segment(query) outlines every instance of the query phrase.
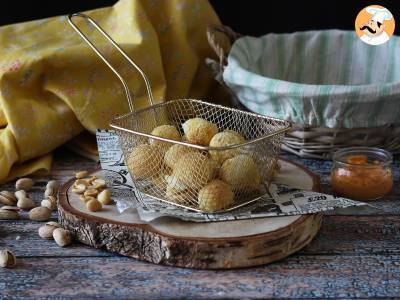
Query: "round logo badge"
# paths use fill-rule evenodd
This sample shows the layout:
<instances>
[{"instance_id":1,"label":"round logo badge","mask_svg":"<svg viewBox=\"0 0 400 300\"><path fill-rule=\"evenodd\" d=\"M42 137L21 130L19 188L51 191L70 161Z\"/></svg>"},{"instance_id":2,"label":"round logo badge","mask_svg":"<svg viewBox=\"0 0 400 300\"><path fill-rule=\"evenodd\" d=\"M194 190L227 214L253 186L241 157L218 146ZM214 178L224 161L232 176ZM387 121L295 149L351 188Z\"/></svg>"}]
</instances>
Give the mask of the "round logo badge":
<instances>
[{"instance_id":1,"label":"round logo badge","mask_svg":"<svg viewBox=\"0 0 400 300\"><path fill-rule=\"evenodd\" d=\"M359 13L355 21L355 27L356 33L361 40L365 43L371 45L380 45L386 43L390 38L393 34L395 29L395 21L393 16L389 10L382 6L378 5L373 5L363 8Z\"/></svg>"}]
</instances>

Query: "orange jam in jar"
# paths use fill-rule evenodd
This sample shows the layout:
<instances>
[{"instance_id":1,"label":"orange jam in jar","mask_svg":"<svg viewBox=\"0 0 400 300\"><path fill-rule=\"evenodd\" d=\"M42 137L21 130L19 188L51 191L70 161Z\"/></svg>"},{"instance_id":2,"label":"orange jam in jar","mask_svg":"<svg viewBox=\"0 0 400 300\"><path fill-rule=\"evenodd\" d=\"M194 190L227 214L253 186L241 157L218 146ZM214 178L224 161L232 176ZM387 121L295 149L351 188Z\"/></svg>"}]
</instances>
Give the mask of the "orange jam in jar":
<instances>
[{"instance_id":1,"label":"orange jam in jar","mask_svg":"<svg viewBox=\"0 0 400 300\"><path fill-rule=\"evenodd\" d=\"M382 149L369 147L353 147L342 149L336 152L333 157L334 162L331 173L331 184L334 190L338 195L352 199L363 200L373 200L381 198L391 191L393 184L393 180L391 167L392 161L392 155L388 152Z\"/></svg>"}]
</instances>

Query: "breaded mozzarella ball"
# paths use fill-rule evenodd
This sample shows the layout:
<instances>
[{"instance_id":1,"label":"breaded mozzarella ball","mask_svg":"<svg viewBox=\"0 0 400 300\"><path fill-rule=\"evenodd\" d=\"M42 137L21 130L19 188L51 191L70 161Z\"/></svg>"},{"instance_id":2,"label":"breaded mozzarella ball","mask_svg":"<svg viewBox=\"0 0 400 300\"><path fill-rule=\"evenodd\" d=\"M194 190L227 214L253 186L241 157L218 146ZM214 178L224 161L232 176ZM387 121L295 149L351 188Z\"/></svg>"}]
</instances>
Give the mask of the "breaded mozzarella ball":
<instances>
[{"instance_id":1,"label":"breaded mozzarella ball","mask_svg":"<svg viewBox=\"0 0 400 300\"><path fill-rule=\"evenodd\" d=\"M161 170L162 160L162 154L158 148L151 146L147 144L141 144L140 146L134 147L128 157L127 162L127 166L130 171L133 175L135 179L145 179L152 178L158 176Z\"/></svg>"},{"instance_id":2,"label":"breaded mozzarella ball","mask_svg":"<svg viewBox=\"0 0 400 300\"><path fill-rule=\"evenodd\" d=\"M198 198L198 204L200 209L204 211L213 212L221 210L228 207L232 205L234 198L234 194L230 185L220 180L216 179L217 180L213 180L207 184L199 191Z\"/></svg>"},{"instance_id":3,"label":"breaded mozzarella ball","mask_svg":"<svg viewBox=\"0 0 400 300\"><path fill-rule=\"evenodd\" d=\"M209 146L212 147L223 147L240 144L244 144L245 140L239 133L231 130L227 130L216 134L211 140ZM213 159L221 164L226 160L240 154L239 148L233 148L235 149L223 150L210 150L210 155Z\"/></svg>"},{"instance_id":4,"label":"breaded mozzarella ball","mask_svg":"<svg viewBox=\"0 0 400 300\"><path fill-rule=\"evenodd\" d=\"M177 130L175 126L169 125L160 125L153 129L151 133L151 135L169 139L176 141L180 141L181 137L179 131ZM162 152L166 152L173 144L172 143L160 141L161 140L150 139L150 144L159 148Z\"/></svg>"},{"instance_id":5,"label":"breaded mozzarella ball","mask_svg":"<svg viewBox=\"0 0 400 300\"><path fill-rule=\"evenodd\" d=\"M218 131L218 127L213 123L201 118L192 118L183 123L182 125L186 138L189 143L205 146L208 146L212 138Z\"/></svg>"},{"instance_id":6,"label":"breaded mozzarella ball","mask_svg":"<svg viewBox=\"0 0 400 300\"><path fill-rule=\"evenodd\" d=\"M230 184L235 192L248 192L256 190L259 187L261 179L260 173L256 164L251 156L243 154L241 154L225 161L222 165L220 169L220 178L227 183Z\"/></svg>"},{"instance_id":7,"label":"breaded mozzarella ball","mask_svg":"<svg viewBox=\"0 0 400 300\"><path fill-rule=\"evenodd\" d=\"M167 166L172 169L173 169L178 160L185 154L188 153L197 151L196 149L189 147L177 144L175 144L170 147L167 151L164 156L164 161Z\"/></svg>"},{"instance_id":8,"label":"breaded mozzarella ball","mask_svg":"<svg viewBox=\"0 0 400 300\"><path fill-rule=\"evenodd\" d=\"M216 164L211 160L207 157L199 152L185 153L177 162L174 167L172 175L176 180L180 184L193 189L198 190L202 187L213 178L216 174Z\"/></svg>"}]
</instances>

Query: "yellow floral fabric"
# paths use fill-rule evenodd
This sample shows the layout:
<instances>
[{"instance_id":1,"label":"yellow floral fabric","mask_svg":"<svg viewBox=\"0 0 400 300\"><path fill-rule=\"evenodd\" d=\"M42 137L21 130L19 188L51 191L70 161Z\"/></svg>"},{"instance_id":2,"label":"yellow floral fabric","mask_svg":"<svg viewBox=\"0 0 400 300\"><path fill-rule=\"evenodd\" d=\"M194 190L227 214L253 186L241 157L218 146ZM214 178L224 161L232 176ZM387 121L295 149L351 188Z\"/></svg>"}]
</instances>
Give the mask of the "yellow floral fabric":
<instances>
[{"instance_id":1,"label":"yellow floral fabric","mask_svg":"<svg viewBox=\"0 0 400 300\"><path fill-rule=\"evenodd\" d=\"M77 135L86 129L93 133L98 128L107 128L110 118L128 112L128 104L121 84L112 72L92 51L68 24L66 15L41 20L0 27L0 182L41 170L49 170L51 163L51 151ZM148 75L156 102L186 97L207 99L214 83L204 65L204 58L212 56L212 52L206 40L206 29L208 25L219 24L219 20L208 1L188 0L121 0L112 7L97 9L86 13L94 19L126 50L129 55ZM114 65L125 77L132 92L135 108L145 107L149 105L144 83L139 74L90 26L81 20L77 23Z\"/></svg>"}]
</instances>

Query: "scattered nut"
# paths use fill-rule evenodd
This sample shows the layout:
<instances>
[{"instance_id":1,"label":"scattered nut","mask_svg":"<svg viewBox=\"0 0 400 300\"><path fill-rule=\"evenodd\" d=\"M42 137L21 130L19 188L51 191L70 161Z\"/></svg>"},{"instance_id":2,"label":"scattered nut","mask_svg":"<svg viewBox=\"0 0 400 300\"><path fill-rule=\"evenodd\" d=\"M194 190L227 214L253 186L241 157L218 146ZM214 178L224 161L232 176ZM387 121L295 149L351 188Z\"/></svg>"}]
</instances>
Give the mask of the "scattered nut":
<instances>
[{"instance_id":1,"label":"scattered nut","mask_svg":"<svg viewBox=\"0 0 400 300\"><path fill-rule=\"evenodd\" d=\"M95 197L98 195L99 191L97 189L93 188L89 188L84 192L84 196L90 197L88 196Z\"/></svg>"},{"instance_id":2,"label":"scattered nut","mask_svg":"<svg viewBox=\"0 0 400 300\"><path fill-rule=\"evenodd\" d=\"M52 202L52 201L48 199L45 199L41 201L41 205L42 207L46 207L51 210L57 209L55 208L57 207L55 202Z\"/></svg>"},{"instance_id":3,"label":"scattered nut","mask_svg":"<svg viewBox=\"0 0 400 300\"><path fill-rule=\"evenodd\" d=\"M53 239L53 231L61 226L56 222L47 222L47 223L39 228L38 232L40 237L46 239Z\"/></svg>"},{"instance_id":4,"label":"scattered nut","mask_svg":"<svg viewBox=\"0 0 400 300\"><path fill-rule=\"evenodd\" d=\"M55 180L51 180L47 183L46 188L46 189L50 189L57 190L59 187L59 182Z\"/></svg>"},{"instance_id":5,"label":"scattered nut","mask_svg":"<svg viewBox=\"0 0 400 300\"><path fill-rule=\"evenodd\" d=\"M17 203L17 207L22 208L20 209L28 210L36 206L33 200L27 197L23 197L23 198L18 199Z\"/></svg>"},{"instance_id":6,"label":"scattered nut","mask_svg":"<svg viewBox=\"0 0 400 300\"><path fill-rule=\"evenodd\" d=\"M88 171L80 171L76 173L75 176L77 179L82 179L88 176L89 172L88 174Z\"/></svg>"},{"instance_id":7,"label":"scattered nut","mask_svg":"<svg viewBox=\"0 0 400 300\"><path fill-rule=\"evenodd\" d=\"M57 201L57 197L50 195L45 198L49 200L52 202L56 205L57 205L58 199Z\"/></svg>"},{"instance_id":8,"label":"scattered nut","mask_svg":"<svg viewBox=\"0 0 400 300\"><path fill-rule=\"evenodd\" d=\"M19 213L17 211L9 210L1 208L0 211L0 220L14 220L19 219Z\"/></svg>"},{"instance_id":9,"label":"scattered nut","mask_svg":"<svg viewBox=\"0 0 400 300\"><path fill-rule=\"evenodd\" d=\"M102 188L106 187L106 181L102 179L95 179L92 183L92 185L96 188Z\"/></svg>"},{"instance_id":10,"label":"scattered nut","mask_svg":"<svg viewBox=\"0 0 400 300\"><path fill-rule=\"evenodd\" d=\"M97 179L97 177L95 176L91 176L90 178L86 179L86 182L89 184L87 185L91 185L93 181Z\"/></svg>"},{"instance_id":11,"label":"scattered nut","mask_svg":"<svg viewBox=\"0 0 400 300\"><path fill-rule=\"evenodd\" d=\"M0 209L4 210L13 211L19 212L20 210L21 209L15 206L2 206Z\"/></svg>"},{"instance_id":12,"label":"scattered nut","mask_svg":"<svg viewBox=\"0 0 400 300\"><path fill-rule=\"evenodd\" d=\"M44 226L39 227L38 232L39 236L44 239L52 239L53 237L53 233L54 229L56 229L55 227L46 225L42 225Z\"/></svg>"},{"instance_id":13,"label":"scattered nut","mask_svg":"<svg viewBox=\"0 0 400 300\"><path fill-rule=\"evenodd\" d=\"M89 184L87 180L83 179L77 179L76 181L75 179L74 185L75 187L81 184L82 184L86 186L90 185Z\"/></svg>"},{"instance_id":14,"label":"scattered nut","mask_svg":"<svg viewBox=\"0 0 400 300\"><path fill-rule=\"evenodd\" d=\"M103 205L107 205L111 203L112 202L111 197L111 190L107 189L104 190L98 194L97 198Z\"/></svg>"},{"instance_id":15,"label":"scattered nut","mask_svg":"<svg viewBox=\"0 0 400 300\"><path fill-rule=\"evenodd\" d=\"M62 226L57 222L53 221L48 221L50 222L46 222L46 225L48 225L58 228Z\"/></svg>"},{"instance_id":16,"label":"scattered nut","mask_svg":"<svg viewBox=\"0 0 400 300\"><path fill-rule=\"evenodd\" d=\"M46 207L35 207L37 208L33 208L29 213L29 219L33 221L46 221L50 219L51 215L51 210Z\"/></svg>"},{"instance_id":17,"label":"scattered nut","mask_svg":"<svg viewBox=\"0 0 400 300\"><path fill-rule=\"evenodd\" d=\"M80 195L80 197L79 197L82 202L86 203L91 200L96 200L96 198L91 196L88 196Z\"/></svg>"},{"instance_id":18,"label":"scattered nut","mask_svg":"<svg viewBox=\"0 0 400 300\"><path fill-rule=\"evenodd\" d=\"M71 235L69 231L62 228L57 228L53 230L53 237L55 241L59 246L63 247L69 245L72 241Z\"/></svg>"},{"instance_id":19,"label":"scattered nut","mask_svg":"<svg viewBox=\"0 0 400 300\"><path fill-rule=\"evenodd\" d=\"M77 194L81 194L85 192L84 191L86 190L86 185L82 184L78 184L77 186L72 187L71 191Z\"/></svg>"},{"instance_id":20,"label":"scattered nut","mask_svg":"<svg viewBox=\"0 0 400 300\"><path fill-rule=\"evenodd\" d=\"M19 190L14 193L14 194L17 199L23 198L28 196L27 195L26 191L22 190Z\"/></svg>"},{"instance_id":21,"label":"scattered nut","mask_svg":"<svg viewBox=\"0 0 400 300\"><path fill-rule=\"evenodd\" d=\"M45 191L44 196L45 198L49 196L55 196L57 194L57 190L52 188L47 188Z\"/></svg>"},{"instance_id":22,"label":"scattered nut","mask_svg":"<svg viewBox=\"0 0 400 300\"><path fill-rule=\"evenodd\" d=\"M16 263L16 259L13 253L9 250L0 250L0 267L6 268L7 267L11 267L15 265Z\"/></svg>"},{"instance_id":23,"label":"scattered nut","mask_svg":"<svg viewBox=\"0 0 400 300\"><path fill-rule=\"evenodd\" d=\"M5 205L15 205L17 201L17 199L13 193L8 191L1 191L0 194L0 202Z\"/></svg>"},{"instance_id":24,"label":"scattered nut","mask_svg":"<svg viewBox=\"0 0 400 300\"><path fill-rule=\"evenodd\" d=\"M86 201L86 208L90 211L94 212L99 211L102 209L102 203L95 199L91 200L90 199L87 203Z\"/></svg>"},{"instance_id":25,"label":"scattered nut","mask_svg":"<svg viewBox=\"0 0 400 300\"><path fill-rule=\"evenodd\" d=\"M32 187L34 183L32 179L28 178L22 178L16 181L16 189L18 190L22 190L27 191Z\"/></svg>"}]
</instances>

